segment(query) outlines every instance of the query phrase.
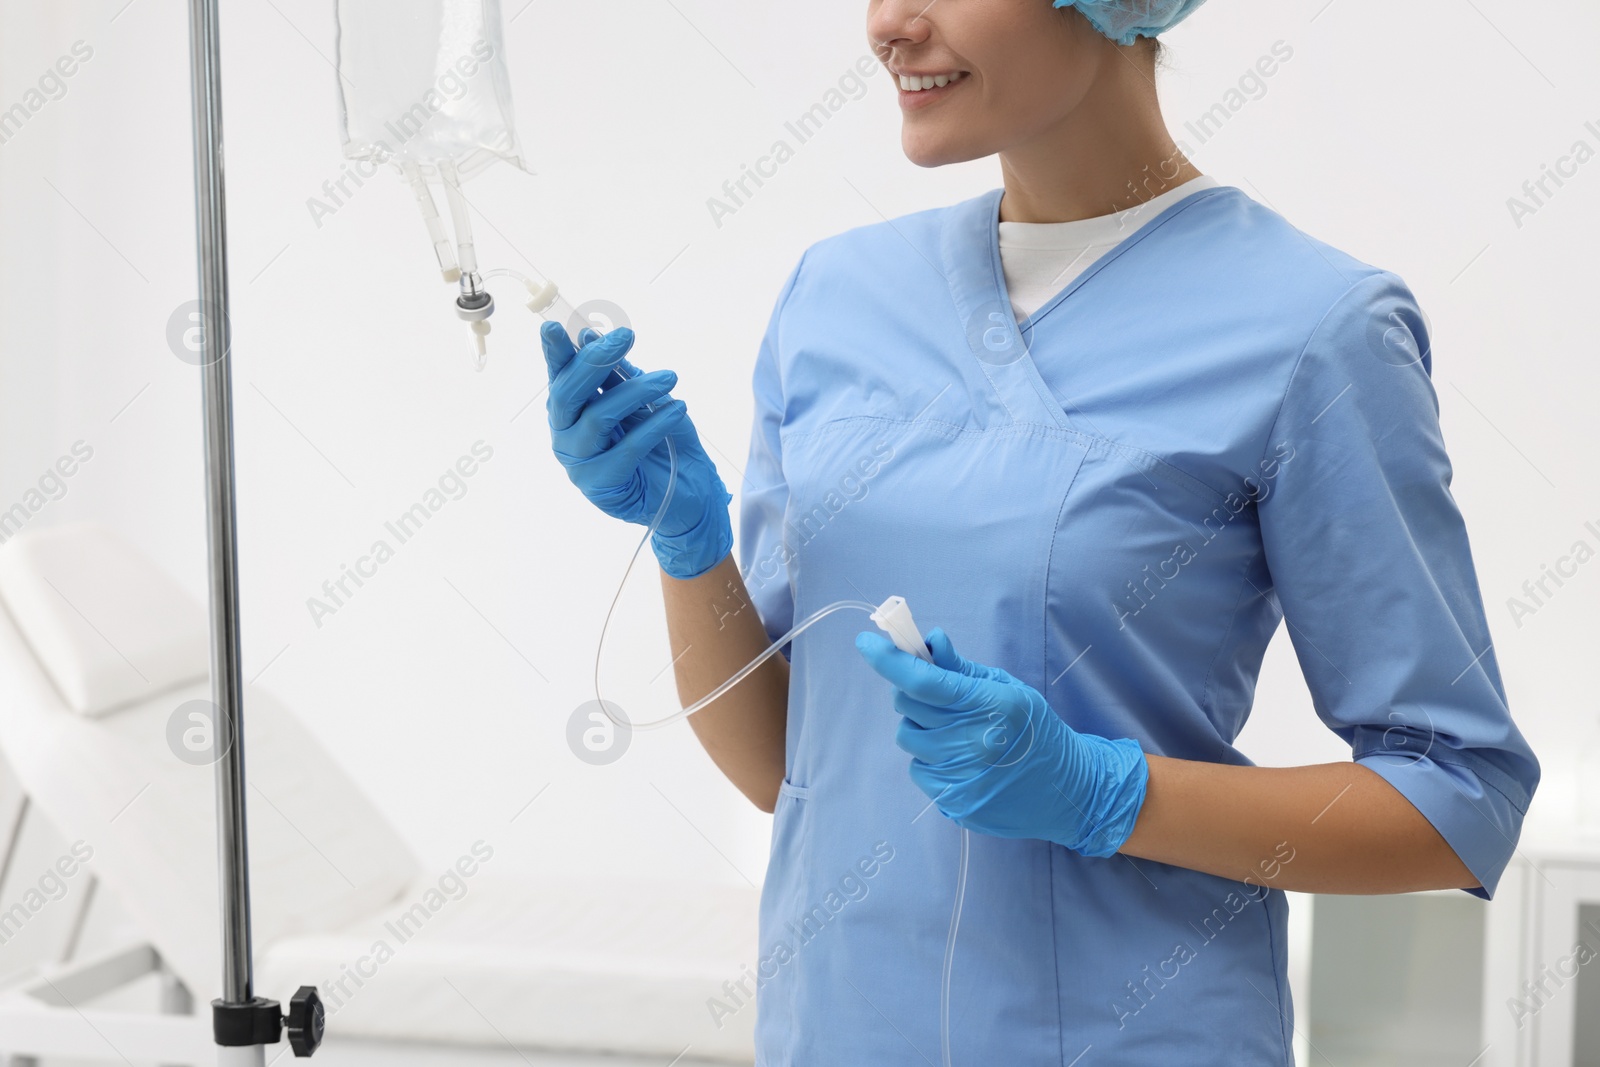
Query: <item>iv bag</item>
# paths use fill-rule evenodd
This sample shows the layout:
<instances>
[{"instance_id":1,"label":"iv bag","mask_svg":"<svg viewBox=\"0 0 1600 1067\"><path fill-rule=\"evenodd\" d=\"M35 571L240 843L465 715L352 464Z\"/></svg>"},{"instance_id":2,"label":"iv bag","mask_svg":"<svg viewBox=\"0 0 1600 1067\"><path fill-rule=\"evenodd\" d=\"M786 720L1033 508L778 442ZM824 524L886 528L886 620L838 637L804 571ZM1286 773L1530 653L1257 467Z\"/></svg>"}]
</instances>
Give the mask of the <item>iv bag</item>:
<instances>
[{"instance_id":1,"label":"iv bag","mask_svg":"<svg viewBox=\"0 0 1600 1067\"><path fill-rule=\"evenodd\" d=\"M463 180L502 160L524 170L514 125L499 0L336 0L341 127L346 158L393 164L404 173L432 180Z\"/></svg>"}]
</instances>

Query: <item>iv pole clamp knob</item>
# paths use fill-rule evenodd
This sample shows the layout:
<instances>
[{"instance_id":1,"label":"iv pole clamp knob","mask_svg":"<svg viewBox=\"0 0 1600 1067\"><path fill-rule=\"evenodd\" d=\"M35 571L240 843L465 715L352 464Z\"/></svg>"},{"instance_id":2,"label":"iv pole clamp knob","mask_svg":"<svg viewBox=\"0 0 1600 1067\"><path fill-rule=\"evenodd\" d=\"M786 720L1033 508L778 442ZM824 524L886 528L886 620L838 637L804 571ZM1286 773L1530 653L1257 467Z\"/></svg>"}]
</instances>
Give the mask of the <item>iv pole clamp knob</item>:
<instances>
[{"instance_id":1,"label":"iv pole clamp knob","mask_svg":"<svg viewBox=\"0 0 1600 1067\"><path fill-rule=\"evenodd\" d=\"M281 1013L279 1001L256 996L246 1003L227 1003L221 997L213 1000L213 1035L216 1045L226 1048L244 1048L277 1044L286 1032L295 1057L309 1057L317 1050L323 1039L325 1019L324 1006L314 986L302 985L291 999L288 1013Z\"/></svg>"},{"instance_id":2,"label":"iv pole clamp knob","mask_svg":"<svg viewBox=\"0 0 1600 1067\"><path fill-rule=\"evenodd\" d=\"M322 1043L325 1020L325 1008L314 986L302 985L291 998L289 1013L284 1017L289 1042L296 1057L310 1057Z\"/></svg>"}]
</instances>

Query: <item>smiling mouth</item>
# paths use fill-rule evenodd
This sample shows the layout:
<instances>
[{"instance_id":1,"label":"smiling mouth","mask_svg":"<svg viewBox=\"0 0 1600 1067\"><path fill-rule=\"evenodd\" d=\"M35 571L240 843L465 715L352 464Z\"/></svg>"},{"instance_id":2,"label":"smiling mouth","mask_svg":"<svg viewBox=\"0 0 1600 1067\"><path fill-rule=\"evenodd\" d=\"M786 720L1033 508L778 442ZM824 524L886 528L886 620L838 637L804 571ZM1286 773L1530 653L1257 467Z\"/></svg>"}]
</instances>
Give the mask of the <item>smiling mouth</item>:
<instances>
[{"instance_id":1,"label":"smiling mouth","mask_svg":"<svg viewBox=\"0 0 1600 1067\"><path fill-rule=\"evenodd\" d=\"M958 82L968 75L964 70L930 75L918 75L896 74L897 83L902 92L915 93L943 87Z\"/></svg>"}]
</instances>

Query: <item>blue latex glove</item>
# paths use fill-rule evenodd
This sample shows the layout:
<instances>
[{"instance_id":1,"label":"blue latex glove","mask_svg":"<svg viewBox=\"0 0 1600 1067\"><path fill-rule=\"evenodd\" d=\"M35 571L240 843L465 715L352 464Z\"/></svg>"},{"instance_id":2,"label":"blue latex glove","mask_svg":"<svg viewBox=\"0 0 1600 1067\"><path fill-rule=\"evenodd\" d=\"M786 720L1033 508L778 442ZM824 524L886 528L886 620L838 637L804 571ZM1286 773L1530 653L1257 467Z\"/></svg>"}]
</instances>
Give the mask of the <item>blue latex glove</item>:
<instances>
[{"instance_id":1,"label":"blue latex glove","mask_svg":"<svg viewBox=\"0 0 1600 1067\"><path fill-rule=\"evenodd\" d=\"M662 569L674 578L689 579L711 570L731 552L733 539L728 506L732 499L701 443L683 401L666 397L677 378L671 370L642 373L624 358L635 338L630 328L619 327L602 336L587 328L580 332L578 349L560 323L545 322L540 333L550 381L547 410L555 455L581 493L607 515L647 527L662 502L670 471L665 439L670 436L676 448L678 470L671 496L651 544ZM613 371L620 366L627 380L620 380ZM654 402L656 411L644 410Z\"/></svg>"},{"instance_id":2,"label":"blue latex glove","mask_svg":"<svg viewBox=\"0 0 1600 1067\"><path fill-rule=\"evenodd\" d=\"M1131 738L1112 740L1074 730L1052 710L1041 693L998 668L972 663L958 654L943 629L935 628L926 637L933 664L900 650L884 635L864 630L855 644L871 666L895 686L894 707L902 716L896 743L912 756L910 777L947 817L965 828L999 837L1051 840L1086 856L1107 857L1116 854L1131 833L1145 796L1149 769L1139 744Z\"/></svg>"}]
</instances>

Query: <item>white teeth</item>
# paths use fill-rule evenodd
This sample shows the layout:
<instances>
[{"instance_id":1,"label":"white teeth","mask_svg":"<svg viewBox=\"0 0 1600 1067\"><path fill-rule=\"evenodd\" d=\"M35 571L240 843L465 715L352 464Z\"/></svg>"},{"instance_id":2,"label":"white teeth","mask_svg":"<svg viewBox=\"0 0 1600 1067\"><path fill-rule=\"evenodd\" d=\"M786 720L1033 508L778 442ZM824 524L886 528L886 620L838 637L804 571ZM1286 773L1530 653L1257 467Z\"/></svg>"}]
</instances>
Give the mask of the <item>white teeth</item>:
<instances>
[{"instance_id":1,"label":"white teeth","mask_svg":"<svg viewBox=\"0 0 1600 1067\"><path fill-rule=\"evenodd\" d=\"M947 75L943 74L935 76L919 76L897 75L898 83L902 90L910 92L920 91L947 85L959 80L963 77L963 72L957 72Z\"/></svg>"}]
</instances>

